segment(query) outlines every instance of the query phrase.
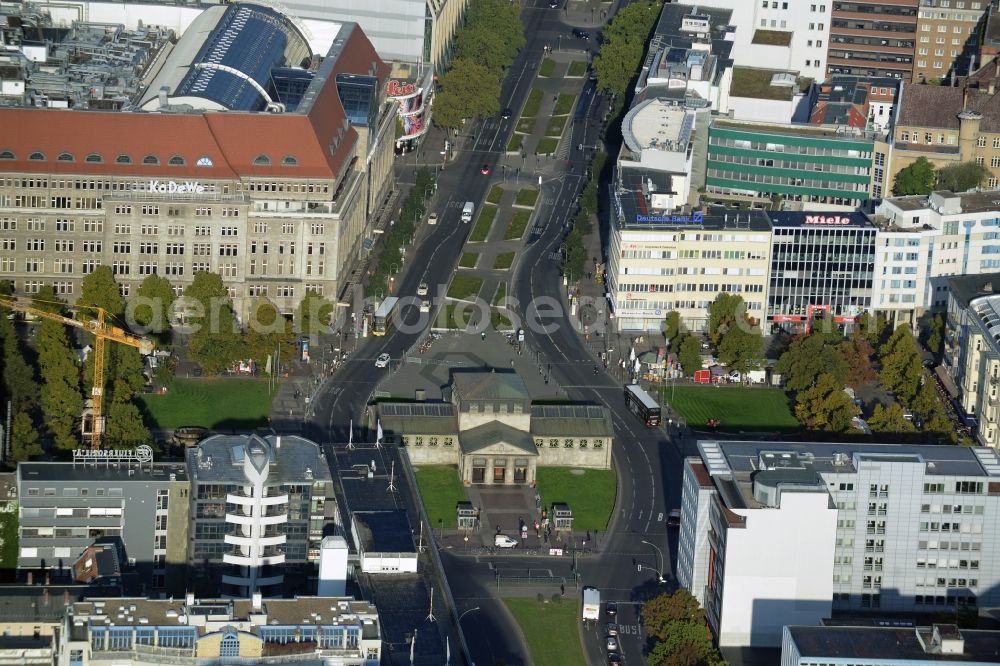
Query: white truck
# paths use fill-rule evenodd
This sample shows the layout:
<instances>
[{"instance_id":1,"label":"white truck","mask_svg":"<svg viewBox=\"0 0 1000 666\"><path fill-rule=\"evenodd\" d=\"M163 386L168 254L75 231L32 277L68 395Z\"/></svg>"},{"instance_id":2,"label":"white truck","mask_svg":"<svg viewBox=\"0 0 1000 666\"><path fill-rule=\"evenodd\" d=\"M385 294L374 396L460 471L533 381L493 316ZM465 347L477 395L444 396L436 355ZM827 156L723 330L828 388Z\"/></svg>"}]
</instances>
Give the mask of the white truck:
<instances>
[{"instance_id":1,"label":"white truck","mask_svg":"<svg viewBox=\"0 0 1000 666\"><path fill-rule=\"evenodd\" d=\"M473 217L474 211L474 203L471 201L466 201L464 205L461 217L462 223L467 223L471 221Z\"/></svg>"},{"instance_id":2,"label":"white truck","mask_svg":"<svg viewBox=\"0 0 1000 666\"><path fill-rule=\"evenodd\" d=\"M598 589L592 587L588 587L583 590L582 620L600 620L600 593Z\"/></svg>"}]
</instances>

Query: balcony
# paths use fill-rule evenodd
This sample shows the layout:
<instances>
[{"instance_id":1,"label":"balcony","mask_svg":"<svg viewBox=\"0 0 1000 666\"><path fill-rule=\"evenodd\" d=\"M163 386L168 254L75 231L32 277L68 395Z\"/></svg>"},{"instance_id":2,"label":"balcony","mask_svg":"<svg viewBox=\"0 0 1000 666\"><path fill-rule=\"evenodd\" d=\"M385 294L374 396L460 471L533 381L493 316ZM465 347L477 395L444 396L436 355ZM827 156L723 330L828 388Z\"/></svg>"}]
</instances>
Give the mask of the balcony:
<instances>
[{"instance_id":1,"label":"balcony","mask_svg":"<svg viewBox=\"0 0 1000 666\"><path fill-rule=\"evenodd\" d=\"M225 522L233 524L249 526L258 522L258 518L252 515L245 515L233 513L227 513L225 516Z\"/></svg>"},{"instance_id":2,"label":"balcony","mask_svg":"<svg viewBox=\"0 0 1000 666\"><path fill-rule=\"evenodd\" d=\"M284 575L273 575L275 576L262 577L256 579L256 586L261 587L275 585L279 585L283 583L284 579Z\"/></svg>"},{"instance_id":3,"label":"balcony","mask_svg":"<svg viewBox=\"0 0 1000 666\"><path fill-rule=\"evenodd\" d=\"M245 576L223 575L220 581L224 584L240 587L246 587L250 585L250 578Z\"/></svg>"},{"instance_id":4,"label":"balcony","mask_svg":"<svg viewBox=\"0 0 1000 666\"><path fill-rule=\"evenodd\" d=\"M230 493L226 495L226 502L241 506L251 506L258 503L258 498L250 495ZM259 504L262 506L274 506L288 503L289 497L286 493L278 495L272 495L259 498Z\"/></svg>"},{"instance_id":5,"label":"balcony","mask_svg":"<svg viewBox=\"0 0 1000 666\"><path fill-rule=\"evenodd\" d=\"M288 521L288 514L283 512L275 514L262 516L259 521L259 524L264 526L284 524Z\"/></svg>"},{"instance_id":6,"label":"balcony","mask_svg":"<svg viewBox=\"0 0 1000 666\"><path fill-rule=\"evenodd\" d=\"M238 566L254 566L258 563L257 558L252 558L242 555L227 553L223 555L223 563Z\"/></svg>"}]
</instances>

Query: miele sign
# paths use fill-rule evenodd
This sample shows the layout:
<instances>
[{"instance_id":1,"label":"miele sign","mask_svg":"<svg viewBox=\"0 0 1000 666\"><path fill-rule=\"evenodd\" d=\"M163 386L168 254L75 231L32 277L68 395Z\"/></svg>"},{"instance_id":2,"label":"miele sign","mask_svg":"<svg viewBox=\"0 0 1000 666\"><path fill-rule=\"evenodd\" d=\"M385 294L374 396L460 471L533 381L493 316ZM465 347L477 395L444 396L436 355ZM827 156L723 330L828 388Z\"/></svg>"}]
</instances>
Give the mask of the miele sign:
<instances>
[{"instance_id":1,"label":"miele sign","mask_svg":"<svg viewBox=\"0 0 1000 666\"><path fill-rule=\"evenodd\" d=\"M168 181L162 182L158 180L150 180L148 188L148 192L174 194L200 194L205 192L206 188L198 182L188 181L181 183L173 181Z\"/></svg>"},{"instance_id":2,"label":"miele sign","mask_svg":"<svg viewBox=\"0 0 1000 666\"><path fill-rule=\"evenodd\" d=\"M807 215L804 220L804 224L819 225L839 225L844 226L852 224L850 218L846 216Z\"/></svg>"}]
</instances>

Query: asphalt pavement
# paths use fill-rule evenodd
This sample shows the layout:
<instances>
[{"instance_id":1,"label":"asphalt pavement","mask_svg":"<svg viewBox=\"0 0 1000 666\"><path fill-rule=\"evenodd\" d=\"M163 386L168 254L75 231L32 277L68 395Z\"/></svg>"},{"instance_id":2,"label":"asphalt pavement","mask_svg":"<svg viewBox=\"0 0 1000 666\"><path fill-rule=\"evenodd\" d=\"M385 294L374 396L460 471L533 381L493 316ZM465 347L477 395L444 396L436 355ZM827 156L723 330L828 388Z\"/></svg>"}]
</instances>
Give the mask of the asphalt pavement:
<instances>
[{"instance_id":1,"label":"asphalt pavement","mask_svg":"<svg viewBox=\"0 0 1000 666\"><path fill-rule=\"evenodd\" d=\"M639 602L670 586L659 584L656 569L671 579L676 542L668 539L664 521L666 512L680 503L681 452L662 430L645 428L624 406L621 382L607 375L594 373L595 359L568 316L558 262L552 259L567 231L583 185L587 154L574 149L578 144L595 145L599 139L601 105L596 102L585 122L574 123L566 158L539 165L543 180L538 224L530 236L515 269L510 292L522 303L518 316L532 315L527 304L544 295L565 306L546 322L551 330L541 332L531 325L525 326L528 344L550 364L552 381L562 386L573 400L590 401L610 407L617 436L613 456L619 479L618 501L610 532L604 536L599 555L582 556L575 565L581 584L600 588L603 600L619 600L623 625L622 648L626 663L641 664L644 639L638 621ZM471 226L460 222L461 203L470 199L481 204L496 175L496 166L505 156L513 118L505 123L493 119L467 128L457 159L440 168L435 206L441 221L423 232L423 241L408 252L406 266L397 281L397 294L414 294L418 283L448 284ZM387 371L374 367L374 359L384 351L397 360L423 336L421 331L405 332L396 326L386 337L359 339L357 350L314 395L307 433L323 442L345 442L353 420L353 441L371 441L373 434L359 429L365 404ZM475 663L529 663L518 629L495 595L497 557L488 562L445 553L443 557L464 632ZM567 25L588 25L585 13L549 9L547 1L537 0L523 10L528 42L502 84L502 106L522 107L545 46L557 44L564 48L589 48L587 43L574 44ZM580 626L589 663L604 664L606 653L602 626ZM572 560L539 560L557 578L575 579ZM404 307L399 315L403 324L413 324L420 315L415 307ZM427 144L425 154L435 154L444 147ZM480 175L482 164L490 165L493 177ZM565 593L578 596L575 582ZM648 568L638 573L634 559Z\"/></svg>"}]
</instances>

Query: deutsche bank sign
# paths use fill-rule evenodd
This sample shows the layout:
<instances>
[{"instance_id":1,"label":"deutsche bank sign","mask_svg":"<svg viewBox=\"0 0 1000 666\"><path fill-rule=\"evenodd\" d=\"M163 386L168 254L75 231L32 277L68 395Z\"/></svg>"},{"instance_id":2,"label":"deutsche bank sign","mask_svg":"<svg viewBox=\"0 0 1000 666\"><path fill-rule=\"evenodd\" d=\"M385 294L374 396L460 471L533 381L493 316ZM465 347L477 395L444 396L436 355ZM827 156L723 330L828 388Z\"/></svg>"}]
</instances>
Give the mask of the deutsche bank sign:
<instances>
[{"instance_id":1,"label":"deutsche bank sign","mask_svg":"<svg viewBox=\"0 0 1000 666\"><path fill-rule=\"evenodd\" d=\"M699 211L689 216L675 215L667 216L645 215L636 215L634 220L638 223L704 223L704 213Z\"/></svg>"},{"instance_id":2,"label":"deutsche bank sign","mask_svg":"<svg viewBox=\"0 0 1000 666\"><path fill-rule=\"evenodd\" d=\"M205 192L205 187L198 182L188 181L181 183L173 181L168 181L162 182L158 180L150 180L148 192L173 194L176 193L200 194Z\"/></svg>"}]
</instances>

